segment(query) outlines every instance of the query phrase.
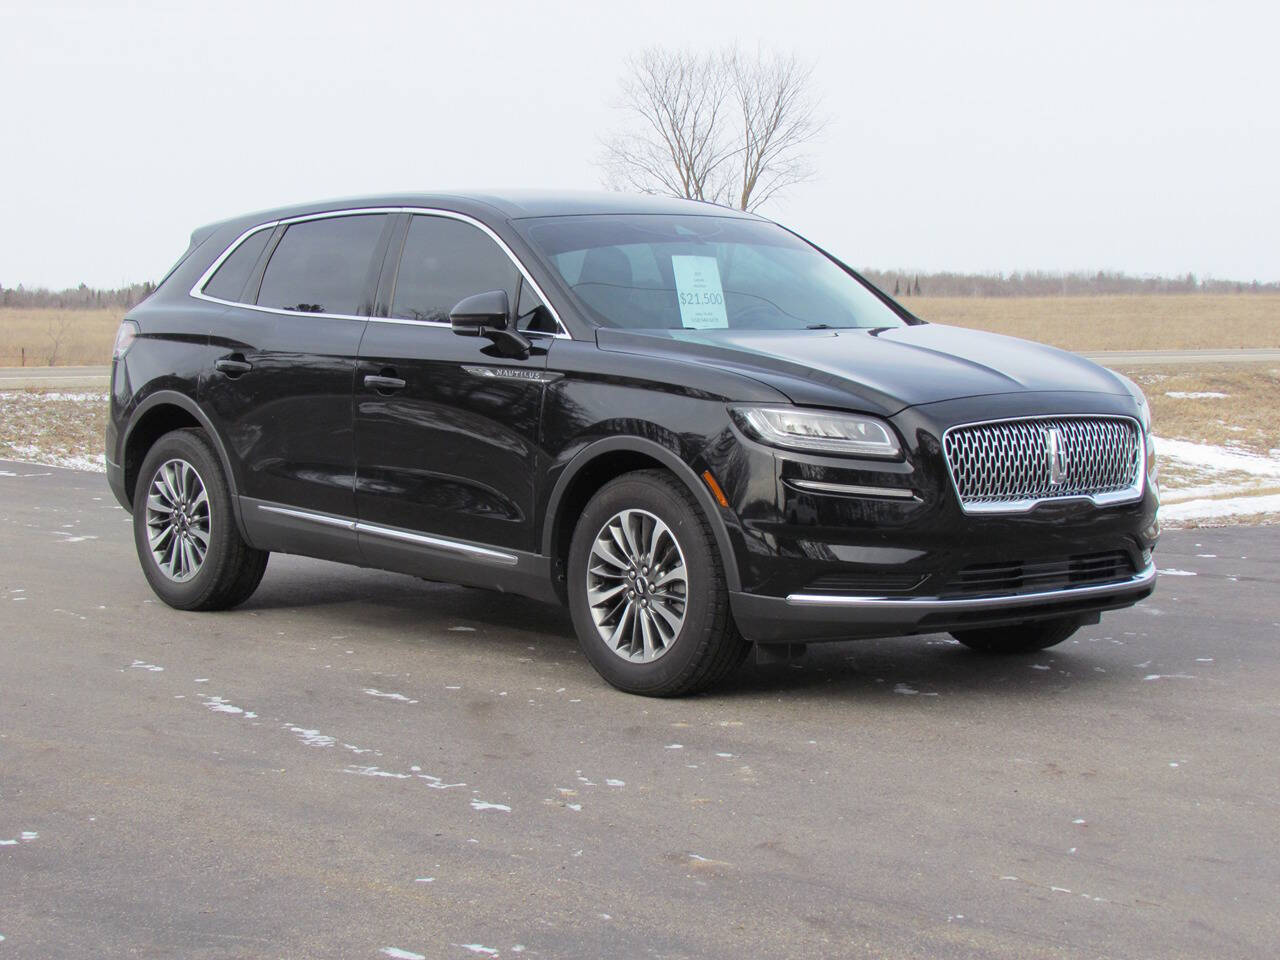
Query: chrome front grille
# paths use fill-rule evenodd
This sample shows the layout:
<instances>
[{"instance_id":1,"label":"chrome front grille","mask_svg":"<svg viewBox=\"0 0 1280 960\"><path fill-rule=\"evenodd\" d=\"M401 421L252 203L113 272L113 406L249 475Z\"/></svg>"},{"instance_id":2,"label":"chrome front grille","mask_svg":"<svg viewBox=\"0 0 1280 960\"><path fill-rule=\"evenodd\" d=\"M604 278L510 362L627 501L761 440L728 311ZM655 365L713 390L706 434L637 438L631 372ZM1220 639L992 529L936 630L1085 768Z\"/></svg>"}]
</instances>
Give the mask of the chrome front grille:
<instances>
[{"instance_id":1,"label":"chrome front grille","mask_svg":"<svg viewBox=\"0 0 1280 960\"><path fill-rule=\"evenodd\" d=\"M1141 497L1144 465L1142 432L1136 422L1124 417L1064 416L1010 420L953 427L944 434L944 450L952 480L965 513L1023 512L1048 499L1087 498L1099 505L1129 501Z\"/></svg>"}]
</instances>

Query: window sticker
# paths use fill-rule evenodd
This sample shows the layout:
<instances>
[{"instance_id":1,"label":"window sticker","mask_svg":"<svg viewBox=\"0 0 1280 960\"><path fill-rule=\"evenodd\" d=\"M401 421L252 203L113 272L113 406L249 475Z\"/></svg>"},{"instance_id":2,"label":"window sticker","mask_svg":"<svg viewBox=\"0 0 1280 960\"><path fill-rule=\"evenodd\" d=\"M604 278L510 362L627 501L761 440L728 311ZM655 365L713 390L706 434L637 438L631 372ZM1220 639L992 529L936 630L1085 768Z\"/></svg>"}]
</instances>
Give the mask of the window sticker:
<instances>
[{"instance_id":1,"label":"window sticker","mask_svg":"<svg viewBox=\"0 0 1280 960\"><path fill-rule=\"evenodd\" d=\"M709 256L686 256L671 256L682 327L693 329L713 329L728 328L728 323L722 286L716 258Z\"/></svg>"}]
</instances>

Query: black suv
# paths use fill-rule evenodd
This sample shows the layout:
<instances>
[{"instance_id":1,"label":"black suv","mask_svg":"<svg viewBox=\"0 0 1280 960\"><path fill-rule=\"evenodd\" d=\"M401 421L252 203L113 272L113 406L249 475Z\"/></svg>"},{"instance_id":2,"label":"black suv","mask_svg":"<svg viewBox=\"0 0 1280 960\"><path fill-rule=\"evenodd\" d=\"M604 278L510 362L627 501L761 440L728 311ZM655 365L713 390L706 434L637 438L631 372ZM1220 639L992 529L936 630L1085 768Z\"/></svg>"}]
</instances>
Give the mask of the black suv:
<instances>
[{"instance_id":1,"label":"black suv","mask_svg":"<svg viewBox=\"0 0 1280 960\"><path fill-rule=\"evenodd\" d=\"M132 516L143 573L164 602L185 610L227 609L247 599L261 581L270 550L307 555L568 603L584 653L611 684L636 693L667 696L703 688L732 672L755 643L766 657L788 656L810 641L947 631L985 653L1024 653L1060 642L1103 610L1132 605L1153 590L1158 497L1146 402L1134 383L1070 353L1002 336L924 323L836 259L783 227L752 215L693 202L609 194L398 195L305 205L225 221L196 231L188 251L150 298L127 315L116 342L106 446L110 487Z\"/></svg>"}]
</instances>

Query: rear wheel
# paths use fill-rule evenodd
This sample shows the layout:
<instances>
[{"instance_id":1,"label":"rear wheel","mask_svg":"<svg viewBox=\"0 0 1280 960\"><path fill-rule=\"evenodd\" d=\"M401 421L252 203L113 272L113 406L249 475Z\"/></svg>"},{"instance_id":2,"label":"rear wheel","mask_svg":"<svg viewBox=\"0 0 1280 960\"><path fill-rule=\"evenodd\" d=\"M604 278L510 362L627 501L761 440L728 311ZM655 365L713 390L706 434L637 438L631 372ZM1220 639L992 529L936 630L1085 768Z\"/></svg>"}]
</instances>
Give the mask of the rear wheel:
<instances>
[{"instance_id":1,"label":"rear wheel","mask_svg":"<svg viewBox=\"0 0 1280 960\"><path fill-rule=\"evenodd\" d=\"M269 553L252 548L242 540L235 522L229 489L220 463L203 431L185 428L162 436L150 449L142 465L134 494L133 517L135 543L143 571L154 592L168 605L183 610L218 610L233 607L247 599L261 583Z\"/></svg>"},{"instance_id":2,"label":"rear wheel","mask_svg":"<svg viewBox=\"0 0 1280 960\"><path fill-rule=\"evenodd\" d=\"M1028 622L1014 625L952 632L952 636L961 643L977 651L993 654L1014 654L1035 652L1055 645L1070 637L1079 627L1078 621L1070 618Z\"/></svg>"},{"instance_id":3,"label":"rear wheel","mask_svg":"<svg viewBox=\"0 0 1280 960\"><path fill-rule=\"evenodd\" d=\"M696 500L683 484L662 470L629 473L607 484L589 501L575 528L569 556L569 595L571 612L581 646L597 671L609 682L623 691L653 696L675 696L695 692L721 680L739 666L751 647L732 622L723 565L708 521Z\"/></svg>"}]
</instances>

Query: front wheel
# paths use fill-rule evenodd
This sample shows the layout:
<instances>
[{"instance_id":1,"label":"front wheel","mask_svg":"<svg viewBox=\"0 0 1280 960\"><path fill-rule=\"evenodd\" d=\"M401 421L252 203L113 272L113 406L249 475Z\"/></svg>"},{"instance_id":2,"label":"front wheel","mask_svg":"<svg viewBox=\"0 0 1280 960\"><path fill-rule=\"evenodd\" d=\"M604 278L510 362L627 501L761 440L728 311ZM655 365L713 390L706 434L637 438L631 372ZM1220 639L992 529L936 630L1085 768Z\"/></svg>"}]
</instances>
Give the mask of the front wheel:
<instances>
[{"instance_id":1,"label":"front wheel","mask_svg":"<svg viewBox=\"0 0 1280 960\"><path fill-rule=\"evenodd\" d=\"M574 531L568 565L570 610L582 649L595 668L610 683L623 691L652 696L674 696L692 693L718 682L741 664L751 646L738 631L730 613L724 569L709 522L693 495L675 478L661 469L626 474L605 485L586 505Z\"/></svg>"},{"instance_id":2,"label":"front wheel","mask_svg":"<svg viewBox=\"0 0 1280 960\"><path fill-rule=\"evenodd\" d=\"M1067 618L1022 623L1013 625L952 632L952 636L961 643L977 651L992 654L1017 654L1034 652L1059 644L1073 634L1079 627L1078 621Z\"/></svg>"},{"instance_id":3,"label":"front wheel","mask_svg":"<svg viewBox=\"0 0 1280 960\"><path fill-rule=\"evenodd\" d=\"M269 553L252 548L241 538L233 514L230 491L219 460L204 432L192 428L170 432L155 442L142 463L134 493L133 522L136 548L145 575L156 595L168 605L182 610L218 610L231 608L248 599L262 580Z\"/></svg>"}]
</instances>

